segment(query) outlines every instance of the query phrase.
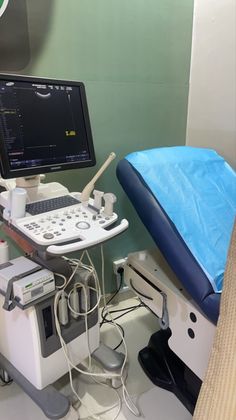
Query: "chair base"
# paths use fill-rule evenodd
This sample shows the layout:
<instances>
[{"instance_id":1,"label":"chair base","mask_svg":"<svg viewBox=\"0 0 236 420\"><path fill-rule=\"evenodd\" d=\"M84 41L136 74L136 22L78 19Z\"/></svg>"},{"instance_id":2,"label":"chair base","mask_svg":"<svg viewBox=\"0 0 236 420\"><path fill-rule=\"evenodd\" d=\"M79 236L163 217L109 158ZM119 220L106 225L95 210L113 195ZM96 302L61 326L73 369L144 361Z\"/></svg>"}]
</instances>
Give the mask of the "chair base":
<instances>
[{"instance_id":1,"label":"chair base","mask_svg":"<svg viewBox=\"0 0 236 420\"><path fill-rule=\"evenodd\" d=\"M138 359L145 373L154 384L162 388L174 393L191 414L193 414L202 382L168 346L168 340L171 335L171 329L161 330L153 334L150 339L147 347L146 347L139 352Z\"/></svg>"}]
</instances>

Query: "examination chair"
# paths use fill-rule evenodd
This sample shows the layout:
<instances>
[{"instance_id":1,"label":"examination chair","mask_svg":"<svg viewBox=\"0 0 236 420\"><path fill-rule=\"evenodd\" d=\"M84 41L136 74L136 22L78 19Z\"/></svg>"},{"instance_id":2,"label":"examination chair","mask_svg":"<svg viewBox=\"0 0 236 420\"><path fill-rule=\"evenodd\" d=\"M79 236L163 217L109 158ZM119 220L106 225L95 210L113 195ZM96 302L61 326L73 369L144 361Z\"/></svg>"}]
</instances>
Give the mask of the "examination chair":
<instances>
[{"instance_id":1,"label":"examination chair","mask_svg":"<svg viewBox=\"0 0 236 420\"><path fill-rule=\"evenodd\" d=\"M117 177L142 221L159 249L148 251L142 251L129 254L125 269L125 278L127 283L145 304L158 316L161 329L151 337L147 347L139 352L139 361L150 379L157 385L174 392L191 413L193 413L199 391L205 374L214 337L219 311L220 299L228 248L236 212L236 175L232 168L213 150L183 146L147 150L131 153L118 163Z\"/></svg>"}]
</instances>

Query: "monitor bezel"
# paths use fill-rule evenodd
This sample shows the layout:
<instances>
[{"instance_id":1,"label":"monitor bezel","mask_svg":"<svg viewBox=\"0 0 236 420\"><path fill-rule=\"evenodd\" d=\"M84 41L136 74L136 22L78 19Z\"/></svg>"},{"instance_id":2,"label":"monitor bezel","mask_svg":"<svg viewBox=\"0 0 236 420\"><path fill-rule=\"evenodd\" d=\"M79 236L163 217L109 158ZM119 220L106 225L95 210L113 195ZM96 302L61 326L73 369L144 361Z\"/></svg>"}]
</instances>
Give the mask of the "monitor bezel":
<instances>
[{"instance_id":1,"label":"monitor bezel","mask_svg":"<svg viewBox=\"0 0 236 420\"><path fill-rule=\"evenodd\" d=\"M49 78L35 77L31 76L0 73L0 80L12 81L16 81L57 85L74 86L79 88L81 93L81 100L86 132L90 156L90 159L86 161L81 161L70 163L70 162L54 165L44 165L31 168L25 168L18 170L11 169L6 149L4 145L4 139L0 136L0 168L1 176L5 179L18 178L20 177L25 178L35 176L40 174L57 172L74 169L87 168L96 165L96 160L91 127L90 122L85 86L83 82L71 80Z\"/></svg>"}]
</instances>

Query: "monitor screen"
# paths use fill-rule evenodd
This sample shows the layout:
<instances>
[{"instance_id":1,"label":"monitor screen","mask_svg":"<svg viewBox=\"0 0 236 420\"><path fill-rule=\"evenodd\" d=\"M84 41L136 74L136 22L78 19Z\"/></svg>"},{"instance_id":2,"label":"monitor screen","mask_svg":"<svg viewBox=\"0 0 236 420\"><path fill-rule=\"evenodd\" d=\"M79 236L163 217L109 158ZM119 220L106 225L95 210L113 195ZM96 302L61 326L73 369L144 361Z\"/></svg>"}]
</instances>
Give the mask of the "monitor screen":
<instances>
[{"instance_id":1,"label":"monitor screen","mask_svg":"<svg viewBox=\"0 0 236 420\"><path fill-rule=\"evenodd\" d=\"M21 76L0 75L0 170L3 178L25 177L45 173L91 166L95 164L95 158L85 91L83 83L48 79L44 79Z\"/></svg>"}]
</instances>

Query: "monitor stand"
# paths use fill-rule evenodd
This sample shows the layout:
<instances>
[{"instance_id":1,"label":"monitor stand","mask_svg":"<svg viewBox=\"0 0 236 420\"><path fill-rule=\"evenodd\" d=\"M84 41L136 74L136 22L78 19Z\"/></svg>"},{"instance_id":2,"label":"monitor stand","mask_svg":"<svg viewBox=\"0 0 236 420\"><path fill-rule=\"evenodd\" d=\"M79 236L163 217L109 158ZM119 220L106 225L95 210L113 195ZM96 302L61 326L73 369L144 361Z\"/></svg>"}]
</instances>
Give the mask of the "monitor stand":
<instances>
[{"instance_id":1,"label":"monitor stand","mask_svg":"<svg viewBox=\"0 0 236 420\"><path fill-rule=\"evenodd\" d=\"M30 188L34 188L39 186L41 181L45 179L45 175L43 173L42 175L38 175L34 176L24 177L16 178L16 187L22 188L26 188L26 189Z\"/></svg>"},{"instance_id":2,"label":"monitor stand","mask_svg":"<svg viewBox=\"0 0 236 420\"><path fill-rule=\"evenodd\" d=\"M30 177L20 178L16 178L16 187L22 188L26 189L29 202L42 200L62 195L68 194L68 189L61 184L56 182L46 183L40 182L46 179L44 174L39 175Z\"/></svg>"},{"instance_id":3,"label":"monitor stand","mask_svg":"<svg viewBox=\"0 0 236 420\"><path fill-rule=\"evenodd\" d=\"M0 177L0 188L2 187L5 191L0 192L0 205L5 209L9 209L10 204L11 200L11 191L17 187L26 189L27 193L27 203L48 199L60 196L67 195L69 192L67 188L61 184L56 182L46 183L40 182L45 179L45 175L37 175L39 176L24 178L8 179L6 180Z\"/></svg>"}]
</instances>

